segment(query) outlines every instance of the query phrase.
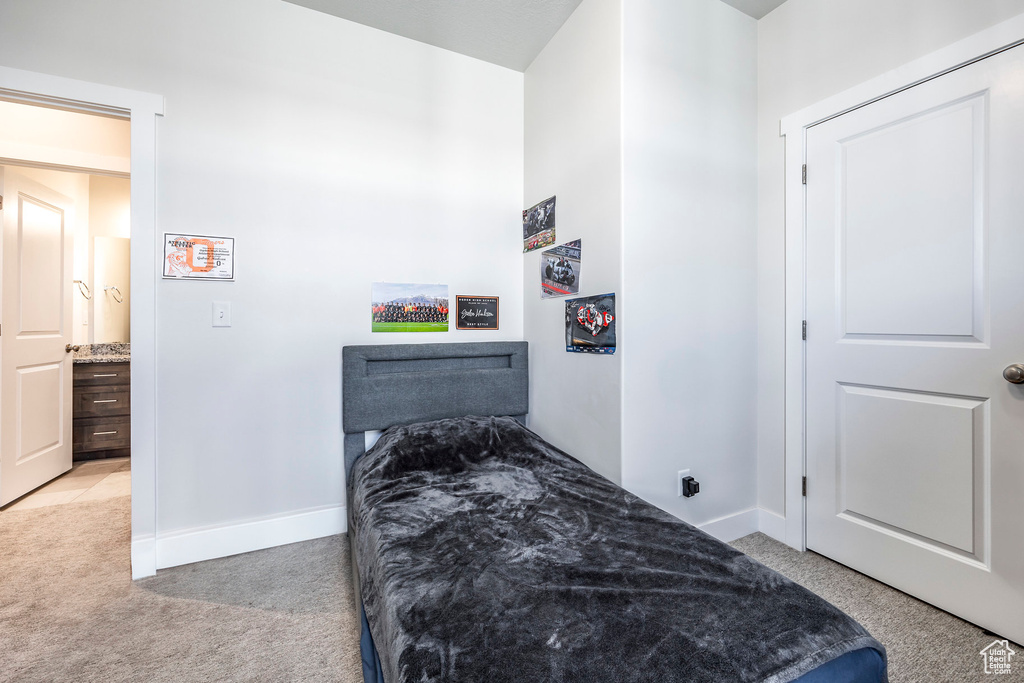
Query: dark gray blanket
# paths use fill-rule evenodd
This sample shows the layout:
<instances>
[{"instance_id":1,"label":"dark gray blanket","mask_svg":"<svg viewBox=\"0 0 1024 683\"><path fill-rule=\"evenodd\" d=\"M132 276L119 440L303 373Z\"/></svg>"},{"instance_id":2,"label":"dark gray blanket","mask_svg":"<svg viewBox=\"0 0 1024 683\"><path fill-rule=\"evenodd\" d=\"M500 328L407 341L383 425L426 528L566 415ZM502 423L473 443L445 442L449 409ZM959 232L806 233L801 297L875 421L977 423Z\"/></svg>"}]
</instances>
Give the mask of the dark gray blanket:
<instances>
[{"instance_id":1,"label":"dark gray blanket","mask_svg":"<svg viewBox=\"0 0 1024 683\"><path fill-rule=\"evenodd\" d=\"M865 646L885 651L861 626L832 605L734 549L621 489L509 418L458 418L389 429L353 469L350 499L363 601L387 683L440 681L562 683L789 681L845 653Z\"/></svg>"}]
</instances>

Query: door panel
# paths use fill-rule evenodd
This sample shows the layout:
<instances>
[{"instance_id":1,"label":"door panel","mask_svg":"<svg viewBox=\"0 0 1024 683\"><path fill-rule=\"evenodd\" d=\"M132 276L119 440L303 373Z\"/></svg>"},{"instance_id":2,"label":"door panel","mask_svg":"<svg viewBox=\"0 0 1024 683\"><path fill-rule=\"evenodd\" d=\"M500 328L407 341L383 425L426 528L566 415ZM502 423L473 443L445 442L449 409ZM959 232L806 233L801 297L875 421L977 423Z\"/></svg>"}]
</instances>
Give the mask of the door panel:
<instances>
[{"instance_id":1,"label":"door panel","mask_svg":"<svg viewBox=\"0 0 1024 683\"><path fill-rule=\"evenodd\" d=\"M65 238L64 213L60 208L40 202L36 197L20 193L17 197L19 205L16 246L20 249L18 273L21 277L11 283L18 291L17 301L20 324L18 335L35 334L60 335L64 333L64 250Z\"/></svg>"},{"instance_id":2,"label":"door panel","mask_svg":"<svg viewBox=\"0 0 1024 683\"><path fill-rule=\"evenodd\" d=\"M1024 641L1024 552L1018 528L1024 514L1024 389L1002 380L1003 367L1024 360L1024 223L1024 50L1015 48L814 126L807 132L806 349L807 547L1018 642Z\"/></svg>"},{"instance_id":3,"label":"door panel","mask_svg":"<svg viewBox=\"0 0 1024 683\"><path fill-rule=\"evenodd\" d=\"M839 192L841 279L846 334L972 335L974 331L975 273L973 256L977 236L975 218L983 208L982 182L975 164L975 152L984 153L984 98L977 96L839 140L840 167L836 181Z\"/></svg>"},{"instance_id":4,"label":"door panel","mask_svg":"<svg viewBox=\"0 0 1024 683\"><path fill-rule=\"evenodd\" d=\"M909 392L887 388L840 385L838 438L839 482L837 514L858 517L863 520L924 541L948 546L973 554L976 493L973 486L956 484L973 481L976 464L984 464L984 431L976 438L976 425L984 429L984 402L969 398Z\"/></svg>"},{"instance_id":5,"label":"door panel","mask_svg":"<svg viewBox=\"0 0 1024 683\"><path fill-rule=\"evenodd\" d=\"M15 399L18 406L16 452L18 464L62 446L63 436L63 362L17 369L17 388Z\"/></svg>"},{"instance_id":6,"label":"door panel","mask_svg":"<svg viewBox=\"0 0 1024 683\"><path fill-rule=\"evenodd\" d=\"M4 505L72 468L72 357L64 348L70 343L73 239L71 202L65 197L7 168L0 167L0 193L4 198L2 217L2 321L0 339L0 505Z\"/></svg>"}]
</instances>

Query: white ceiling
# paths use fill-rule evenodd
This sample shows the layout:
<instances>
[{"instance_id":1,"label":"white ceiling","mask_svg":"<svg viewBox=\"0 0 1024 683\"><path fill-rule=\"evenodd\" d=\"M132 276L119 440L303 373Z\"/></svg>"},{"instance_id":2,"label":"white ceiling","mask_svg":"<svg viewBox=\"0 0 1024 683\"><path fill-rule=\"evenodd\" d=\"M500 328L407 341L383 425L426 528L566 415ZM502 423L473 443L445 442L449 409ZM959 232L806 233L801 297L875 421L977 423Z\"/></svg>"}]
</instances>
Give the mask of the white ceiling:
<instances>
[{"instance_id":1,"label":"white ceiling","mask_svg":"<svg viewBox=\"0 0 1024 683\"><path fill-rule=\"evenodd\" d=\"M285 0L292 3L518 71L525 71L582 0ZM758 20L786 0L721 0Z\"/></svg>"},{"instance_id":2,"label":"white ceiling","mask_svg":"<svg viewBox=\"0 0 1024 683\"><path fill-rule=\"evenodd\" d=\"M292 3L519 71L525 70L580 3L582 0L286 0Z\"/></svg>"},{"instance_id":3,"label":"white ceiling","mask_svg":"<svg viewBox=\"0 0 1024 683\"><path fill-rule=\"evenodd\" d=\"M786 0L721 0L727 4L756 19L760 19L764 16L784 3Z\"/></svg>"}]
</instances>

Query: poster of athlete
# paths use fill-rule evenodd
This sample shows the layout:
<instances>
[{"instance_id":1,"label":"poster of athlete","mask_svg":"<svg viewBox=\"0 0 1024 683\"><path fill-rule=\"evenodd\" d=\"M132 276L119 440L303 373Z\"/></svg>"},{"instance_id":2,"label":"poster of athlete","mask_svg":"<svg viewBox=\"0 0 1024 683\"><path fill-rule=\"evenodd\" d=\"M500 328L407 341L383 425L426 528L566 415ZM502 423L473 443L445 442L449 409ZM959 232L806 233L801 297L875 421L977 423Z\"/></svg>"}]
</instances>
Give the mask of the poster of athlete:
<instances>
[{"instance_id":1,"label":"poster of athlete","mask_svg":"<svg viewBox=\"0 0 1024 683\"><path fill-rule=\"evenodd\" d=\"M553 244L555 240L555 209L556 197L553 196L523 211L523 225L524 253Z\"/></svg>"},{"instance_id":2,"label":"poster of athlete","mask_svg":"<svg viewBox=\"0 0 1024 683\"><path fill-rule=\"evenodd\" d=\"M615 294L600 295L566 300L565 308L566 314L566 352L572 352L607 354L614 354L616 347L615 312Z\"/></svg>"},{"instance_id":3,"label":"poster of athlete","mask_svg":"<svg viewBox=\"0 0 1024 683\"><path fill-rule=\"evenodd\" d=\"M540 264L541 288L541 298L552 298L579 294L580 286L581 240L576 240L542 252L542 258Z\"/></svg>"}]
</instances>

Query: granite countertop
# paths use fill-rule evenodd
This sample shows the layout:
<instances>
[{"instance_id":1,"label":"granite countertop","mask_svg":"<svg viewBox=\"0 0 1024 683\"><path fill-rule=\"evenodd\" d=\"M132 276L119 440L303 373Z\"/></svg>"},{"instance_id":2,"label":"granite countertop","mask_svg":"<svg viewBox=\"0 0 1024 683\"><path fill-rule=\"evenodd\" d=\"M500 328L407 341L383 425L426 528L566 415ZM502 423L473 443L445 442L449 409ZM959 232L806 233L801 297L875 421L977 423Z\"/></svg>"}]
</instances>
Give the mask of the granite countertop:
<instances>
[{"instance_id":1,"label":"granite countertop","mask_svg":"<svg viewBox=\"0 0 1024 683\"><path fill-rule=\"evenodd\" d=\"M77 364L106 363L117 363L130 362L130 343L103 343L101 344L90 344L80 345L79 349L75 351L73 362Z\"/></svg>"}]
</instances>

